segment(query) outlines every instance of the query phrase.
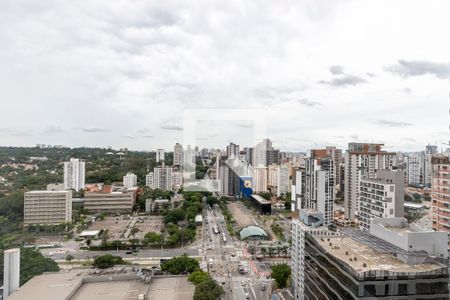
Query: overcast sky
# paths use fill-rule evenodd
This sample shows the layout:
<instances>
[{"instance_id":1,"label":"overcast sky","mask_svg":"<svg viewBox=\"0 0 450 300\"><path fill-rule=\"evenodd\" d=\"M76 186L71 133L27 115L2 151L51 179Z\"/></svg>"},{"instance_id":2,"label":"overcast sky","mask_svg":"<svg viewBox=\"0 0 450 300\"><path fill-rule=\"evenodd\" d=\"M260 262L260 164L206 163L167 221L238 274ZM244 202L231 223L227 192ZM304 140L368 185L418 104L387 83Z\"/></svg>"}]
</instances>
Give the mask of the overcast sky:
<instances>
[{"instance_id":1,"label":"overcast sky","mask_svg":"<svg viewBox=\"0 0 450 300\"><path fill-rule=\"evenodd\" d=\"M317 1L248 1L189 1L109 0L45 1L1 0L0 8L0 145L33 146L38 143L78 146L124 147L143 150L162 148L172 149L174 143L183 140L183 113L186 109L217 108L224 109L224 115L243 109L267 112L261 116L265 121L267 134L278 148L297 151L328 145L346 146L348 142L384 142L389 150L420 150L428 143L440 144L449 140L449 113L450 1ZM252 123L248 121L220 121L222 114L207 116L199 123L198 142L200 147L221 147L232 140L246 146L253 134Z\"/></svg>"}]
</instances>

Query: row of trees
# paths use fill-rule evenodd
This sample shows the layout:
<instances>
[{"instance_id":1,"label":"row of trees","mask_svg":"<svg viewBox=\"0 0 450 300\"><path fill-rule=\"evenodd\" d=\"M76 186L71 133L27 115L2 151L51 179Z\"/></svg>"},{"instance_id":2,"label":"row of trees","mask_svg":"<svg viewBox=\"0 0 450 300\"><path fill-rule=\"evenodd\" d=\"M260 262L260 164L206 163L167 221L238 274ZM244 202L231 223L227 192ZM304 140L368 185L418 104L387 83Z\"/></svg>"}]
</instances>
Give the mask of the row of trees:
<instances>
[{"instance_id":1,"label":"row of trees","mask_svg":"<svg viewBox=\"0 0 450 300\"><path fill-rule=\"evenodd\" d=\"M422 203L422 195L421 195L418 193L412 193L412 195L406 194L405 193L404 198L405 202Z\"/></svg>"},{"instance_id":2,"label":"row of trees","mask_svg":"<svg viewBox=\"0 0 450 300\"><path fill-rule=\"evenodd\" d=\"M254 256L257 252L257 249L259 249L264 258L267 254L271 257L282 256L287 256L288 254L288 248L289 248L286 244L282 244L279 242L278 244L271 246L265 246L260 244L258 248L252 245L250 245L248 249L250 254Z\"/></svg>"},{"instance_id":3,"label":"row of trees","mask_svg":"<svg viewBox=\"0 0 450 300\"><path fill-rule=\"evenodd\" d=\"M187 279L195 285L194 300L214 300L219 299L224 293L223 288L207 273L200 270L198 261L196 259L190 258L185 255L179 257L175 257L164 263L161 267L163 271L173 274L190 274Z\"/></svg>"},{"instance_id":4,"label":"row of trees","mask_svg":"<svg viewBox=\"0 0 450 300\"><path fill-rule=\"evenodd\" d=\"M224 293L223 289L209 274L200 270L198 270L189 275L188 280L193 283L196 287L194 293L194 300L214 300L219 299Z\"/></svg>"},{"instance_id":5,"label":"row of trees","mask_svg":"<svg viewBox=\"0 0 450 300\"><path fill-rule=\"evenodd\" d=\"M229 233L231 236L235 235L235 232L234 227L236 223L236 222L228 208L227 204L227 200L226 197L222 197L220 200L219 206L220 206L223 216L224 215L226 222L227 229Z\"/></svg>"}]
</instances>

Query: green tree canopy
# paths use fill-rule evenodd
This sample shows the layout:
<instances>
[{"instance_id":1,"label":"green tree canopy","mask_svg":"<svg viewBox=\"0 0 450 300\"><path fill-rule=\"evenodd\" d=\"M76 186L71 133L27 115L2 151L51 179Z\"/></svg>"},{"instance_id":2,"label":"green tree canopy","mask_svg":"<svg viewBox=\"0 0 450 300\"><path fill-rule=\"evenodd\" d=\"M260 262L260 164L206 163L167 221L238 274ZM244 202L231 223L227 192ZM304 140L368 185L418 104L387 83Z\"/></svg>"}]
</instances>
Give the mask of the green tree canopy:
<instances>
[{"instance_id":1,"label":"green tree canopy","mask_svg":"<svg viewBox=\"0 0 450 300\"><path fill-rule=\"evenodd\" d=\"M287 283L291 273L291 269L288 265L284 263L285 264L279 264L271 266L272 272L270 277L274 278L276 283L279 288L285 288L287 285Z\"/></svg>"},{"instance_id":2,"label":"green tree canopy","mask_svg":"<svg viewBox=\"0 0 450 300\"><path fill-rule=\"evenodd\" d=\"M157 244L161 243L162 239L162 236L159 234L155 232L147 232L144 237L145 241L146 241L150 244Z\"/></svg>"},{"instance_id":3,"label":"green tree canopy","mask_svg":"<svg viewBox=\"0 0 450 300\"><path fill-rule=\"evenodd\" d=\"M218 284L215 280L211 279L209 280L208 280L198 284L195 289L194 294L194 300L215 300L220 299L221 296L224 292L223 288L220 286Z\"/></svg>"},{"instance_id":4,"label":"green tree canopy","mask_svg":"<svg viewBox=\"0 0 450 300\"><path fill-rule=\"evenodd\" d=\"M177 224L179 221L183 221L184 220L186 216L186 212L183 210L179 208L168 211L167 213L164 217L164 221L166 224L171 223Z\"/></svg>"},{"instance_id":5,"label":"green tree canopy","mask_svg":"<svg viewBox=\"0 0 450 300\"><path fill-rule=\"evenodd\" d=\"M97 268L103 269L110 268L116 265L126 264L125 263L122 258L118 256L114 256L110 254L104 254L106 255L99 256L94 259L93 266Z\"/></svg>"},{"instance_id":6,"label":"green tree canopy","mask_svg":"<svg viewBox=\"0 0 450 300\"><path fill-rule=\"evenodd\" d=\"M188 276L188 280L194 284L195 285L197 285L206 281L211 280L211 278L209 274L201 270L196 270L198 271L195 271Z\"/></svg>"},{"instance_id":7,"label":"green tree canopy","mask_svg":"<svg viewBox=\"0 0 450 300\"><path fill-rule=\"evenodd\" d=\"M175 257L165 262L161 267L162 270L176 275L184 273L191 273L199 269L199 262L195 259L189 257L185 255L179 257Z\"/></svg>"}]
</instances>

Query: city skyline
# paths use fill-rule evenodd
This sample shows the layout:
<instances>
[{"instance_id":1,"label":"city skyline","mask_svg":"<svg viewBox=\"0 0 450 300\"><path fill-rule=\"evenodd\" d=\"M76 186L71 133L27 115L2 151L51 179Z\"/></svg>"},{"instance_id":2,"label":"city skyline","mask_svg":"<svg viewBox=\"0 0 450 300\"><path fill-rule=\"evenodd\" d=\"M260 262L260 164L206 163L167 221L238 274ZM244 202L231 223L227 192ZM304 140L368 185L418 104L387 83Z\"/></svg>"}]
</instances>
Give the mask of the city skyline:
<instances>
[{"instance_id":1,"label":"city skyline","mask_svg":"<svg viewBox=\"0 0 450 300\"><path fill-rule=\"evenodd\" d=\"M150 3L130 1L96 4L88 2L61 4L51 2L38 4L27 1L5 1L0 4L0 50L1 103L9 110L0 121L0 145L5 146L33 146L38 143L78 146L125 148L143 150L162 148L171 149L176 142L182 142L183 131L182 114L186 108L238 108L267 110L267 136L271 137L276 148L298 152L331 144L344 149L348 142L383 142L388 150L420 150L424 145L448 143L448 85L450 44L446 38L450 23L446 15L450 4L444 0L425 6L421 1L375 2L361 4L354 1L329 3L313 1L303 1L280 5L269 2L255 4L232 1L225 3ZM198 144L210 143L211 147L227 144L236 132L243 136L247 123L221 127L214 131L209 128Z\"/></svg>"}]
</instances>

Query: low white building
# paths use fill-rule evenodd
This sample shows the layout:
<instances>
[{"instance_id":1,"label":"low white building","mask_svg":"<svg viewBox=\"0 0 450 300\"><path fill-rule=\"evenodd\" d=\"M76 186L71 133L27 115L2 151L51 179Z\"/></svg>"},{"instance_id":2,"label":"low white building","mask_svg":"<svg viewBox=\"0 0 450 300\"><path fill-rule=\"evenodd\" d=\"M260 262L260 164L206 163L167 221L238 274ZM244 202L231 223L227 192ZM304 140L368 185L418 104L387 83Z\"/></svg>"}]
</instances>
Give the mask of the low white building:
<instances>
[{"instance_id":1,"label":"low white building","mask_svg":"<svg viewBox=\"0 0 450 300\"><path fill-rule=\"evenodd\" d=\"M371 220L370 234L386 241L404 250L411 252L416 252L425 251L430 255L439 258L448 259L448 235L446 232L432 231L426 231L414 224L409 224L405 218L380 218Z\"/></svg>"},{"instance_id":2,"label":"low white building","mask_svg":"<svg viewBox=\"0 0 450 300\"><path fill-rule=\"evenodd\" d=\"M137 186L137 175L134 174L129 172L124 176L123 177L123 186L127 188L131 188Z\"/></svg>"}]
</instances>

